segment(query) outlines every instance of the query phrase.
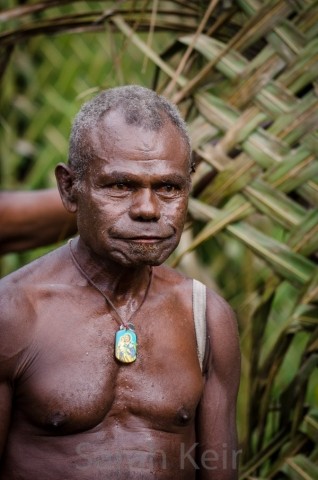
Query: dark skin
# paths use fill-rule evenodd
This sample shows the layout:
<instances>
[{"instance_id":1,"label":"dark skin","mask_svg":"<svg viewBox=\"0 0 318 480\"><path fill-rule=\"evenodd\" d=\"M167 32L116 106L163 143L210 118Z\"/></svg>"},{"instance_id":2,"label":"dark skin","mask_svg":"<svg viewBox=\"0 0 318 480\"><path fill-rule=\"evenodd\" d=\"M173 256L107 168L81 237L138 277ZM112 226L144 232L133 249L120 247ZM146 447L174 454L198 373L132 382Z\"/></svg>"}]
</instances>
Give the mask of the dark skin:
<instances>
[{"instance_id":1,"label":"dark skin","mask_svg":"<svg viewBox=\"0 0 318 480\"><path fill-rule=\"evenodd\" d=\"M78 186L70 167L60 164L56 172L63 202L69 212L77 213L80 236L72 242L73 252L87 274L113 302L123 319L128 320L142 302L153 266L153 278L147 298L133 319L138 337L138 356L134 364L122 364L114 359L114 335L119 327L103 296L89 284L72 262L68 246L64 246L4 279L1 286L1 311L0 370L0 449L3 453L0 480L32 480L153 479L236 479L236 469L232 458L236 450L235 406L239 379L239 352L236 321L228 304L211 290L207 296L207 323L209 344L205 375L201 373L198 361L192 309L192 281L162 264L178 243L185 220L190 183L189 165L185 145L176 128L169 123L157 132L126 125L120 113L115 111L106 116L97 130L86 138L94 147L94 160Z\"/></svg>"},{"instance_id":2,"label":"dark skin","mask_svg":"<svg viewBox=\"0 0 318 480\"><path fill-rule=\"evenodd\" d=\"M62 240L75 233L77 229L76 224L76 216L66 211L62 204L58 189L51 189L32 191L6 191L0 192L0 254L4 254L14 252L19 252L55 243Z\"/></svg>"}]
</instances>

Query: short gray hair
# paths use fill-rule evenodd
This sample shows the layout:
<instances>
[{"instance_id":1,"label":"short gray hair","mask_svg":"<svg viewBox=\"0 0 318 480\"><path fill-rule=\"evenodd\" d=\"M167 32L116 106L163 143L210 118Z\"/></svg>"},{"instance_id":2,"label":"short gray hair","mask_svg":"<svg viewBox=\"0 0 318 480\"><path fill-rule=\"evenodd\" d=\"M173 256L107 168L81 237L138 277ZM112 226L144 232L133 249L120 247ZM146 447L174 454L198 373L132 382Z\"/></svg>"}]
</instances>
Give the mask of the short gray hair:
<instances>
[{"instance_id":1,"label":"short gray hair","mask_svg":"<svg viewBox=\"0 0 318 480\"><path fill-rule=\"evenodd\" d=\"M95 128L109 111L114 110L120 111L123 115L125 120L128 125L134 125L152 131L158 131L169 121L177 127L184 142L188 153L190 170L191 168L191 145L189 136L186 125L179 112L176 106L174 105L164 97L147 88L136 85L121 86L103 91L82 106L73 123L70 138L68 163L73 170L78 180L82 179L87 169L92 156L92 147L88 145L86 133Z\"/></svg>"}]
</instances>

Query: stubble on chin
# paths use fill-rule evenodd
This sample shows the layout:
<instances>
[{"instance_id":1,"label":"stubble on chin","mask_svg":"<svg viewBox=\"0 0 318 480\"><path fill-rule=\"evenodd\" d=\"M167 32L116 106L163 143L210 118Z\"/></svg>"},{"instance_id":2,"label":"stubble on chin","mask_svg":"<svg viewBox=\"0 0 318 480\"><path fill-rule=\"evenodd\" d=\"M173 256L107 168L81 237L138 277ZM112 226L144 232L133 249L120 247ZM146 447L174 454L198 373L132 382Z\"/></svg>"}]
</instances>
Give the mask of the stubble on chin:
<instances>
[{"instance_id":1,"label":"stubble on chin","mask_svg":"<svg viewBox=\"0 0 318 480\"><path fill-rule=\"evenodd\" d=\"M170 254L173 250L173 248L169 249L165 248L163 249L162 245L154 244L147 244L137 243L129 243L129 250L132 257L140 260L144 263L149 265L153 265L153 266L162 264Z\"/></svg>"}]
</instances>

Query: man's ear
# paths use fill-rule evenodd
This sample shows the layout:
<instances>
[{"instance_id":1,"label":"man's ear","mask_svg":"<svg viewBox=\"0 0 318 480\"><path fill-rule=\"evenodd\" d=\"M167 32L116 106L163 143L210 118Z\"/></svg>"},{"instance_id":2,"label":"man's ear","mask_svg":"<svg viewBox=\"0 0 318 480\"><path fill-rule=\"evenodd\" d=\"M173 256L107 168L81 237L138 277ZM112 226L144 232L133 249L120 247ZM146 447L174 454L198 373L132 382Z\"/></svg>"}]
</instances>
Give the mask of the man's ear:
<instances>
[{"instance_id":1,"label":"man's ear","mask_svg":"<svg viewBox=\"0 0 318 480\"><path fill-rule=\"evenodd\" d=\"M66 165L60 162L55 169L55 174L60 195L64 206L68 212L73 213L77 212L77 199L74 174L71 169Z\"/></svg>"}]
</instances>

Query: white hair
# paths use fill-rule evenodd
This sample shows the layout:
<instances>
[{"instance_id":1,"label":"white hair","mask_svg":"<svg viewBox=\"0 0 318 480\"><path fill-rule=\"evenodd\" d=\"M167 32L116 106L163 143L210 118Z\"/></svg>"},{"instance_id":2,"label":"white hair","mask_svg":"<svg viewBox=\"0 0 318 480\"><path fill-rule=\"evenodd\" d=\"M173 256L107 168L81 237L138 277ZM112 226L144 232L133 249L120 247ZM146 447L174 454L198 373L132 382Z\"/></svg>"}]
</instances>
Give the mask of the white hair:
<instances>
[{"instance_id":1,"label":"white hair","mask_svg":"<svg viewBox=\"0 0 318 480\"><path fill-rule=\"evenodd\" d=\"M158 131L165 125L170 122L176 126L185 144L188 153L189 161L189 166L192 167L191 162L191 145L189 136L186 125L179 112L176 106L174 105L164 97L147 88L135 85L121 86L103 91L82 106L73 123L70 137L69 154L68 162L79 180L83 178L93 154L92 147L87 140L87 133L96 128L107 113L112 110L116 110L122 113L127 124L138 126L151 131Z\"/></svg>"}]
</instances>

